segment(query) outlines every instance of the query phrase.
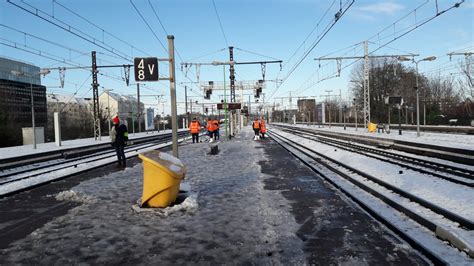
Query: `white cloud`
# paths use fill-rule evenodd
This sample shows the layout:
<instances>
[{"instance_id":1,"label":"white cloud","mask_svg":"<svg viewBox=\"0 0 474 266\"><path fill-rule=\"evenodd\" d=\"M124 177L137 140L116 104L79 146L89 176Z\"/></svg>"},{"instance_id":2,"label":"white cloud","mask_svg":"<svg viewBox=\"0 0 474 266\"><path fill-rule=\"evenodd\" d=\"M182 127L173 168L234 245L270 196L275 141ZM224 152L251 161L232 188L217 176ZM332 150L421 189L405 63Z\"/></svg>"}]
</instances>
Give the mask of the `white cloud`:
<instances>
[{"instance_id":1,"label":"white cloud","mask_svg":"<svg viewBox=\"0 0 474 266\"><path fill-rule=\"evenodd\" d=\"M365 6L357 8L359 11L364 11L374 13L378 13L391 14L401 10L405 9L405 7L396 3L388 2L384 2L386 3L378 3Z\"/></svg>"},{"instance_id":2,"label":"white cloud","mask_svg":"<svg viewBox=\"0 0 474 266\"><path fill-rule=\"evenodd\" d=\"M374 21L376 20L375 17L372 16L368 14L360 12L355 12L357 13L353 13L352 16L357 19L361 20L370 21Z\"/></svg>"}]
</instances>

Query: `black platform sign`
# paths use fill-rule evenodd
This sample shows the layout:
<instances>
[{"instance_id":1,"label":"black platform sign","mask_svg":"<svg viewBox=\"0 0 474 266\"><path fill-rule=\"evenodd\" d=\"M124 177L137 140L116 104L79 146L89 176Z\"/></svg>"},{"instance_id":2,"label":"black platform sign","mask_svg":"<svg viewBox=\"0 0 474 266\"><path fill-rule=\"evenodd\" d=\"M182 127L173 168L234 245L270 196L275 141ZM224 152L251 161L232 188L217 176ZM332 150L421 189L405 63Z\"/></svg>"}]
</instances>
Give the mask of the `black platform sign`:
<instances>
[{"instance_id":1,"label":"black platform sign","mask_svg":"<svg viewBox=\"0 0 474 266\"><path fill-rule=\"evenodd\" d=\"M146 58L134 58L134 66L135 80L138 81L158 81L158 59L153 57L150 57Z\"/></svg>"},{"instance_id":2,"label":"black platform sign","mask_svg":"<svg viewBox=\"0 0 474 266\"><path fill-rule=\"evenodd\" d=\"M403 98L399 96L389 96L391 97L386 97L385 99L385 103L388 104L396 104L403 105Z\"/></svg>"},{"instance_id":3,"label":"black platform sign","mask_svg":"<svg viewBox=\"0 0 474 266\"><path fill-rule=\"evenodd\" d=\"M230 110L236 110L241 109L241 103L227 103L227 109ZM220 110L224 109L224 104L220 103L217 104L217 109Z\"/></svg>"}]
</instances>

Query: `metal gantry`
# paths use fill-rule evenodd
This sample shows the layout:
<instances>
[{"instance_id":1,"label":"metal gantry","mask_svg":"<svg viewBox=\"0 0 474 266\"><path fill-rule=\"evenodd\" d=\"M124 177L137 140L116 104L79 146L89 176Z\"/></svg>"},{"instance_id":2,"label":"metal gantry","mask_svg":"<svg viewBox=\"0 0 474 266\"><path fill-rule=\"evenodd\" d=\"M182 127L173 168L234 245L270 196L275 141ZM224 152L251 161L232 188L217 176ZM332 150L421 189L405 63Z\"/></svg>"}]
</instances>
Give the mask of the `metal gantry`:
<instances>
[{"instance_id":1,"label":"metal gantry","mask_svg":"<svg viewBox=\"0 0 474 266\"><path fill-rule=\"evenodd\" d=\"M364 121L364 127L367 128L367 126L370 122L370 84L369 80L370 68L370 59L375 58L392 58L407 57L411 57L418 56L418 54L414 54L402 55L404 54L396 55L385 55L377 56L369 55L368 48L368 41L364 41L364 56L342 57L333 57L331 58L327 57L315 58L315 60L336 60L338 63L338 72L340 75L341 67L341 60L346 59L364 59L364 88L363 99L364 107L363 105Z\"/></svg>"},{"instance_id":2,"label":"metal gantry","mask_svg":"<svg viewBox=\"0 0 474 266\"><path fill-rule=\"evenodd\" d=\"M266 64L277 63L281 64L284 61L280 60L264 61L260 61L238 62L234 61L234 57L233 48L235 47L229 46L229 61L213 61L209 63L204 63L184 62L180 64L187 69L193 66L196 66L196 68L200 68L200 66L205 65L211 65L215 66L222 65L229 65L230 83L230 102L235 102L236 98L235 97L236 82L235 84L235 70L234 65L255 64L260 64L262 71L262 77L265 82L265 69Z\"/></svg>"}]
</instances>

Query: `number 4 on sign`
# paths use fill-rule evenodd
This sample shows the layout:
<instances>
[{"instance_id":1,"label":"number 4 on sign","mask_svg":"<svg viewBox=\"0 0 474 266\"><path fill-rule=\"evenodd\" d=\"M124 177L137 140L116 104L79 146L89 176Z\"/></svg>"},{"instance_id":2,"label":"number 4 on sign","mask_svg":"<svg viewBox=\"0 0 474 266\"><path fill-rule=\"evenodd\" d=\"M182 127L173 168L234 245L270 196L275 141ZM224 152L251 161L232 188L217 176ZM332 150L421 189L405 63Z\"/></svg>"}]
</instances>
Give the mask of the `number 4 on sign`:
<instances>
[{"instance_id":1,"label":"number 4 on sign","mask_svg":"<svg viewBox=\"0 0 474 266\"><path fill-rule=\"evenodd\" d=\"M158 59L156 58L135 58L134 60L135 80L138 81L158 81Z\"/></svg>"},{"instance_id":2,"label":"number 4 on sign","mask_svg":"<svg viewBox=\"0 0 474 266\"><path fill-rule=\"evenodd\" d=\"M148 64L147 67L148 65L149 74L152 75L155 67L155 66L153 63L152 65ZM140 62L138 68L143 69L145 68L144 63L144 59L140 60Z\"/></svg>"}]
</instances>

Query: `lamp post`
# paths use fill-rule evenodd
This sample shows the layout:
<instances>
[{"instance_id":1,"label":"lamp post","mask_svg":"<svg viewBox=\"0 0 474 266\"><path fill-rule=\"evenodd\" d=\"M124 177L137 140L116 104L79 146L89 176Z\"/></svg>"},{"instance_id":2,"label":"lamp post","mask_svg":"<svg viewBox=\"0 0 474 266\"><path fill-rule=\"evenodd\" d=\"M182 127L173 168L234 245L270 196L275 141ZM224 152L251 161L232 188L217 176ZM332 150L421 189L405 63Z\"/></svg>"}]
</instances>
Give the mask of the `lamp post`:
<instances>
[{"instance_id":1,"label":"lamp post","mask_svg":"<svg viewBox=\"0 0 474 266\"><path fill-rule=\"evenodd\" d=\"M228 119L227 117L228 113L226 95L225 77L225 73L226 69L225 66L228 65L233 65L234 63L234 61L221 62L219 61L214 61L213 60L212 65L216 66L221 65L223 66L224 86L224 102L225 122L225 134L229 139L231 138L231 134L228 134ZM232 134L232 129L231 132Z\"/></svg>"},{"instance_id":2,"label":"lamp post","mask_svg":"<svg viewBox=\"0 0 474 266\"><path fill-rule=\"evenodd\" d=\"M162 115L161 119L163 123L163 131L165 131L165 125L164 121L166 120L163 120L165 109L165 102L162 102Z\"/></svg>"},{"instance_id":3,"label":"lamp post","mask_svg":"<svg viewBox=\"0 0 474 266\"><path fill-rule=\"evenodd\" d=\"M358 128L357 119L357 114L358 110L357 109L356 98L353 99L353 104L355 108L355 128L356 132Z\"/></svg>"},{"instance_id":4,"label":"lamp post","mask_svg":"<svg viewBox=\"0 0 474 266\"><path fill-rule=\"evenodd\" d=\"M436 60L436 56L431 56L418 60L419 61L411 60L415 63L416 69L416 76L415 74L416 82L415 88L416 92L416 103L417 123L417 137L420 137L420 123L419 118L420 120L419 109L419 95L418 72L418 64L423 61L432 61ZM410 59L406 57L402 56L397 58L400 61L410 61Z\"/></svg>"},{"instance_id":5,"label":"lamp post","mask_svg":"<svg viewBox=\"0 0 474 266\"><path fill-rule=\"evenodd\" d=\"M326 98L327 108L328 106L328 110L329 116L328 114L329 120L329 128L331 128L331 110L329 104L328 99L330 96L330 92L331 94L332 90L325 90L328 94Z\"/></svg>"},{"instance_id":6,"label":"lamp post","mask_svg":"<svg viewBox=\"0 0 474 266\"><path fill-rule=\"evenodd\" d=\"M32 121L33 141L33 149L37 149L36 140L35 120L34 102L32 81L30 79L30 85L31 105ZM32 78L37 75L43 75L45 76L50 73L50 69L39 69L41 70L37 73L31 74L31 75L24 72L13 70L10 73L16 76L25 76L31 78Z\"/></svg>"},{"instance_id":7,"label":"lamp post","mask_svg":"<svg viewBox=\"0 0 474 266\"><path fill-rule=\"evenodd\" d=\"M423 61L432 61L436 60L436 57L434 56L430 56L414 62L416 66L416 84L415 88L416 92L416 104L417 122L417 137L420 137L420 124L419 105L419 93L418 74L418 64Z\"/></svg>"},{"instance_id":8,"label":"lamp post","mask_svg":"<svg viewBox=\"0 0 474 266\"><path fill-rule=\"evenodd\" d=\"M397 104L398 112L399 129L399 135L402 135L401 120L401 104Z\"/></svg>"},{"instance_id":9,"label":"lamp post","mask_svg":"<svg viewBox=\"0 0 474 266\"><path fill-rule=\"evenodd\" d=\"M133 136L135 136L135 130L134 121L135 123L134 116L135 115L134 108L134 101L132 101L134 95L132 94L128 94L127 97L127 103L131 104L130 105L130 111L128 113L130 114L132 122L132 128Z\"/></svg>"}]
</instances>

